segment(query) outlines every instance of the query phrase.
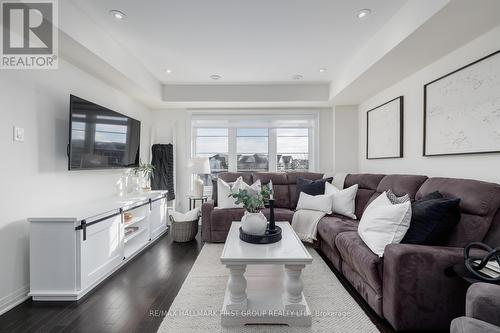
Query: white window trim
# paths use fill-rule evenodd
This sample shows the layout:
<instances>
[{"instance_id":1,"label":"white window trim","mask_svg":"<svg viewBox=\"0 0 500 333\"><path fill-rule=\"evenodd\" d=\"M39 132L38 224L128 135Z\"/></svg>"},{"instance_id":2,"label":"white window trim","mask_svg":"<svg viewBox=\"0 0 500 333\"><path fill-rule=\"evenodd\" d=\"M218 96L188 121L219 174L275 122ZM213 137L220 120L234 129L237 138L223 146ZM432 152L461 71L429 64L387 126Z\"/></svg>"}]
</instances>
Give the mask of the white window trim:
<instances>
[{"instance_id":1,"label":"white window trim","mask_svg":"<svg viewBox=\"0 0 500 333\"><path fill-rule=\"evenodd\" d=\"M193 130L193 120L201 119L212 120L221 119L221 120L229 118L243 121L249 118L272 119L281 119L286 118L295 119L308 119L312 121L312 125L306 126L281 126L284 128L309 128L309 171L313 172L317 172L319 167L319 150L320 139L319 122L320 110L256 110L246 109L244 110L227 110L223 111L205 110L187 111L186 124L186 137L191 139L186 144L187 159L195 156L195 144L196 134ZM246 126L237 126L233 127L223 126L219 127L229 128L228 137L228 152L229 172L237 172L236 135L236 128ZM277 155L276 138L276 127L264 126L260 126L269 128L269 172L277 171L277 162L275 156ZM188 175L189 183L191 183L192 175ZM216 126L203 126L206 127L218 127Z\"/></svg>"}]
</instances>

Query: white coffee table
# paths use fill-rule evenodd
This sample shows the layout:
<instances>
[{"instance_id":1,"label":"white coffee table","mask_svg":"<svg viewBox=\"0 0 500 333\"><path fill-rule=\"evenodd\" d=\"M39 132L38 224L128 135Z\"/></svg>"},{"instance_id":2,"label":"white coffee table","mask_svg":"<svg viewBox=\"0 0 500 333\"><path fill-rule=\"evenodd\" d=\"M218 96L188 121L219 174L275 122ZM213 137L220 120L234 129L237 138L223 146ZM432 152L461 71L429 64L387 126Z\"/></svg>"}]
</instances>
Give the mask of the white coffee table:
<instances>
[{"instance_id":1,"label":"white coffee table","mask_svg":"<svg viewBox=\"0 0 500 333\"><path fill-rule=\"evenodd\" d=\"M310 264L313 259L288 222L279 222L275 223L282 228L282 240L273 244L255 244L247 243L239 239L239 229L242 223L233 221L221 257L221 261L230 271L230 275L221 314L222 326L238 326L248 324L286 324L292 326L312 326L311 313L303 294L303 283L301 279L301 272L305 265Z\"/></svg>"}]
</instances>

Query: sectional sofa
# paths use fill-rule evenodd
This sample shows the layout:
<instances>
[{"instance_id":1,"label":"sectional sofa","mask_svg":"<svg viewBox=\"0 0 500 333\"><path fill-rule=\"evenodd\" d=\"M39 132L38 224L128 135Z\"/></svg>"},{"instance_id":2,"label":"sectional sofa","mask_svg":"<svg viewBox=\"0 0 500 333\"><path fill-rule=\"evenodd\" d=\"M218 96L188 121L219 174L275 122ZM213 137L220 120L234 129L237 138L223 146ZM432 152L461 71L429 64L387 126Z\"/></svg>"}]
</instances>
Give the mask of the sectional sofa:
<instances>
[{"instance_id":1,"label":"sectional sofa","mask_svg":"<svg viewBox=\"0 0 500 333\"><path fill-rule=\"evenodd\" d=\"M444 271L452 265L463 261L463 246L472 241L483 241L493 246L500 246L500 185L473 180L445 178L429 178L425 176L414 175L350 174L345 179L344 188L357 184L359 188L356 197L356 220L334 214L326 216L318 223L318 241L314 245L330 260L332 264L352 285L378 315L384 318L397 330L448 330L452 319L464 315L467 285L462 279L449 277ZM406 244L392 244L387 246L383 258L379 258L366 246L357 233L357 227L364 210L371 201L389 188L397 195L408 194L413 201L429 193L439 191L446 197L461 198L462 218L447 243L442 246L429 246ZM298 199L296 181L299 177L313 180L322 178L323 174L306 172L266 173L222 173L219 177L227 182L235 181L240 175L248 185L259 179L265 184L272 180L275 197L275 215L277 220L291 222ZM241 220L243 209L219 209L213 200L202 205L202 240L209 242L224 242L232 221Z\"/></svg>"}]
</instances>

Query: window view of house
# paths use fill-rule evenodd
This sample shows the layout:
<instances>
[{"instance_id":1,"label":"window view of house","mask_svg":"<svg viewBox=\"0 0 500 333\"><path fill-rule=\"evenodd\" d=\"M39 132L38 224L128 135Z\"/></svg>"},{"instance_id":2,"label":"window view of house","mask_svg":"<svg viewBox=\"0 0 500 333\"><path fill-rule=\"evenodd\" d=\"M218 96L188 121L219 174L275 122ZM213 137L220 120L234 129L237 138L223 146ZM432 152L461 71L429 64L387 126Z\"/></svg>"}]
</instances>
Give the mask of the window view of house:
<instances>
[{"instance_id":1,"label":"window view of house","mask_svg":"<svg viewBox=\"0 0 500 333\"><path fill-rule=\"evenodd\" d=\"M305 128L277 128L277 170L309 170L309 129Z\"/></svg>"},{"instance_id":2,"label":"window view of house","mask_svg":"<svg viewBox=\"0 0 500 333\"><path fill-rule=\"evenodd\" d=\"M196 157L208 157L210 162L210 166L212 174L210 175L200 175L206 186L211 184L212 175L216 176L219 172L227 172L229 168L228 158L229 144L228 128L197 128L196 131L195 147Z\"/></svg>"},{"instance_id":3,"label":"window view of house","mask_svg":"<svg viewBox=\"0 0 500 333\"><path fill-rule=\"evenodd\" d=\"M236 133L237 167L237 172L248 171L269 171L269 130L266 128L238 128Z\"/></svg>"},{"instance_id":4,"label":"window view of house","mask_svg":"<svg viewBox=\"0 0 500 333\"><path fill-rule=\"evenodd\" d=\"M211 128L193 127L193 155L197 157L208 157L211 169L211 175L200 175L206 186L212 186L212 178L217 178L218 173L230 171L234 172L273 171L308 171L311 167L310 162L312 158L310 149L312 134L311 129L306 127L288 128L278 128L268 127L256 128L252 127L222 128Z\"/></svg>"}]
</instances>

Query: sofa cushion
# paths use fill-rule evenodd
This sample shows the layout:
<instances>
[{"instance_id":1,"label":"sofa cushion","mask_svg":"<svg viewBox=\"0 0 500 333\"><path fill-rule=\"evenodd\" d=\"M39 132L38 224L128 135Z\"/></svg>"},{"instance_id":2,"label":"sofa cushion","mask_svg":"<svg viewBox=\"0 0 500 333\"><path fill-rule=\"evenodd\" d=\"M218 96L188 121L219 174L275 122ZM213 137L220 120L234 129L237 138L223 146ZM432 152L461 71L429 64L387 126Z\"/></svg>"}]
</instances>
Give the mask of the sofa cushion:
<instances>
[{"instance_id":1,"label":"sofa cushion","mask_svg":"<svg viewBox=\"0 0 500 333\"><path fill-rule=\"evenodd\" d=\"M428 179L426 176L410 175L386 175L381 181L377 187L376 191L372 195L369 199L365 208L382 193L390 189L394 194L398 196L402 196L406 194L409 196L411 201L415 201L416 194L422 184Z\"/></svg>"},{"instance_id":2,"label":"sofa cushion","mask_svg":"<svg viewBox=\"0 0 500 333\"><path fill-rule=\"evenodd\" d=\"M347 174L344 184L344 188L350 187L358 183L358 189L355 201L355 214L358 219L360 219L365 208L372 195L375 193L379 183L386 176L379 174Z\"/></svg>"},{"instance_id":3,"label":"sofa cushion","mask_svg":"<svg viewBox=\"0 0 500 333\"><path fill-rule=\"evenodd\" d=\"M248 184L250 185L254 182L252 176L252 174L248 172L226 172L218 174L218 178L219 178L223 180L227 183L231 183L236 181L239 177L242 177L243 181Z\"/></svg>"},{"instance_id":4,"label":"sofa cushion","mask_svg":"<svg viewBox=\"0 0 500 333\"><path fill-rule=\"evenodd\" d=\"M416 197L417 201L425 195L438 190L445 198L461 198L460 205L462 213L460 221L450 237L446 245L451 246L462 247L473 241L482 241L490 228L493 219L500 206L500 185L481 181L466 179L438 178L429 178L421 187L417 193Z\"/></svg>"},{"instance_id":5,"label":"sofa cushion","mask_svg":"<svg viewBox=\"0 0 500 333\"><path fill-rule=\"evenodd\" d=\"M335 244L340 254L343 261L350 266L351 269L361 276L364 280L372 289L378 293L382 293L382 283L383 263L382 259L375 254L368 248L360 237L357 232L343 232L338 235L335 240Z\"/></svg>"},{"instance_id":6,"label":"sofa cushion","mask_svg":"<svg viewBox=\"0 0 500 333\"><path fill-rule=\"evenodd\" d=\"M381 193L390 189L396 196L402 196L408 194L411 200L415 200L415 196L421 186L428 178L427 176L411 175L386 175L380 182L377 187L377 192Z\"/></svg>"},{"instance_id":7,"label":"sofa cushion","mask_svg":"<svg viewBox=\"0 0 500 333\"><path fill-rule=\"evenodd\" d=\"M459 317L452 320L450 327L450 333L471 333L475 332L488 333L500 333L500 327L491 324L474 318L465 317Z\"/></svg>"},{"instance_id":8,"label":"sofa cushion","mask_svg":"<svg viewBox=\"0 0 500 333\"><path fill-rule=\"evenodd\" d=\"M267 185L271 180L273 185L274 205L277 208L290 208L290 195L289 191L287 173L283 172L254 172L253 175L253 181L260 180L262 185Z\"/></svg>"},{"instance_id":9,"label":"sofa cushion","mask_svg":"<svg viewBox=\"0 0 500 333\"><path fill-rule=\"evenodd\" d=\"M344 216L333 214L335 215L326 216L322 218L319 222L317 227L318 233L322 240L327 243L330 247L335 248L335 239L340 233L348 231L356 231L358 226L358 221L349 218Z\"/></svg>"},{"instance_id":10,"label":"sofa cushion","mask_svg":"<svg viewBox=\"0 0 500 333\"><path fill-rule=\"evenodd\" d=\"M295 210L298 200L299 196L298 196L296 183L298 178L301 178L311 180L323 179L323 174L321 173L303 172L293 171L287 173L289 191L290 195L290 208Z\"/></svg>"},{"instance_id":11,"label":"sofa cushion","mask_svg":"<svg viewBox=\"0 0 500 333\"><path fill-rule=\"evenodd\" d=\"M230 208L226 209L216 208L212 211L211 218L211 231L229 231L230 226L233 221L240 221L244 214L244 208Z\"/></svg>"},{"instance_id":12,"label":"sofa cushion","mask_svg":"<svg viewBox=\"0 0 500 333\"><path fill-rule=\"evenodd\" d=\"M292 222L294 211L284 208L276 208L274 209L275 221L278 222L284 222L286 221L290 223ZM266 208L262 210L262 212L266 217L269 221L269 208Z\"/></svg>"}]
</instances>

